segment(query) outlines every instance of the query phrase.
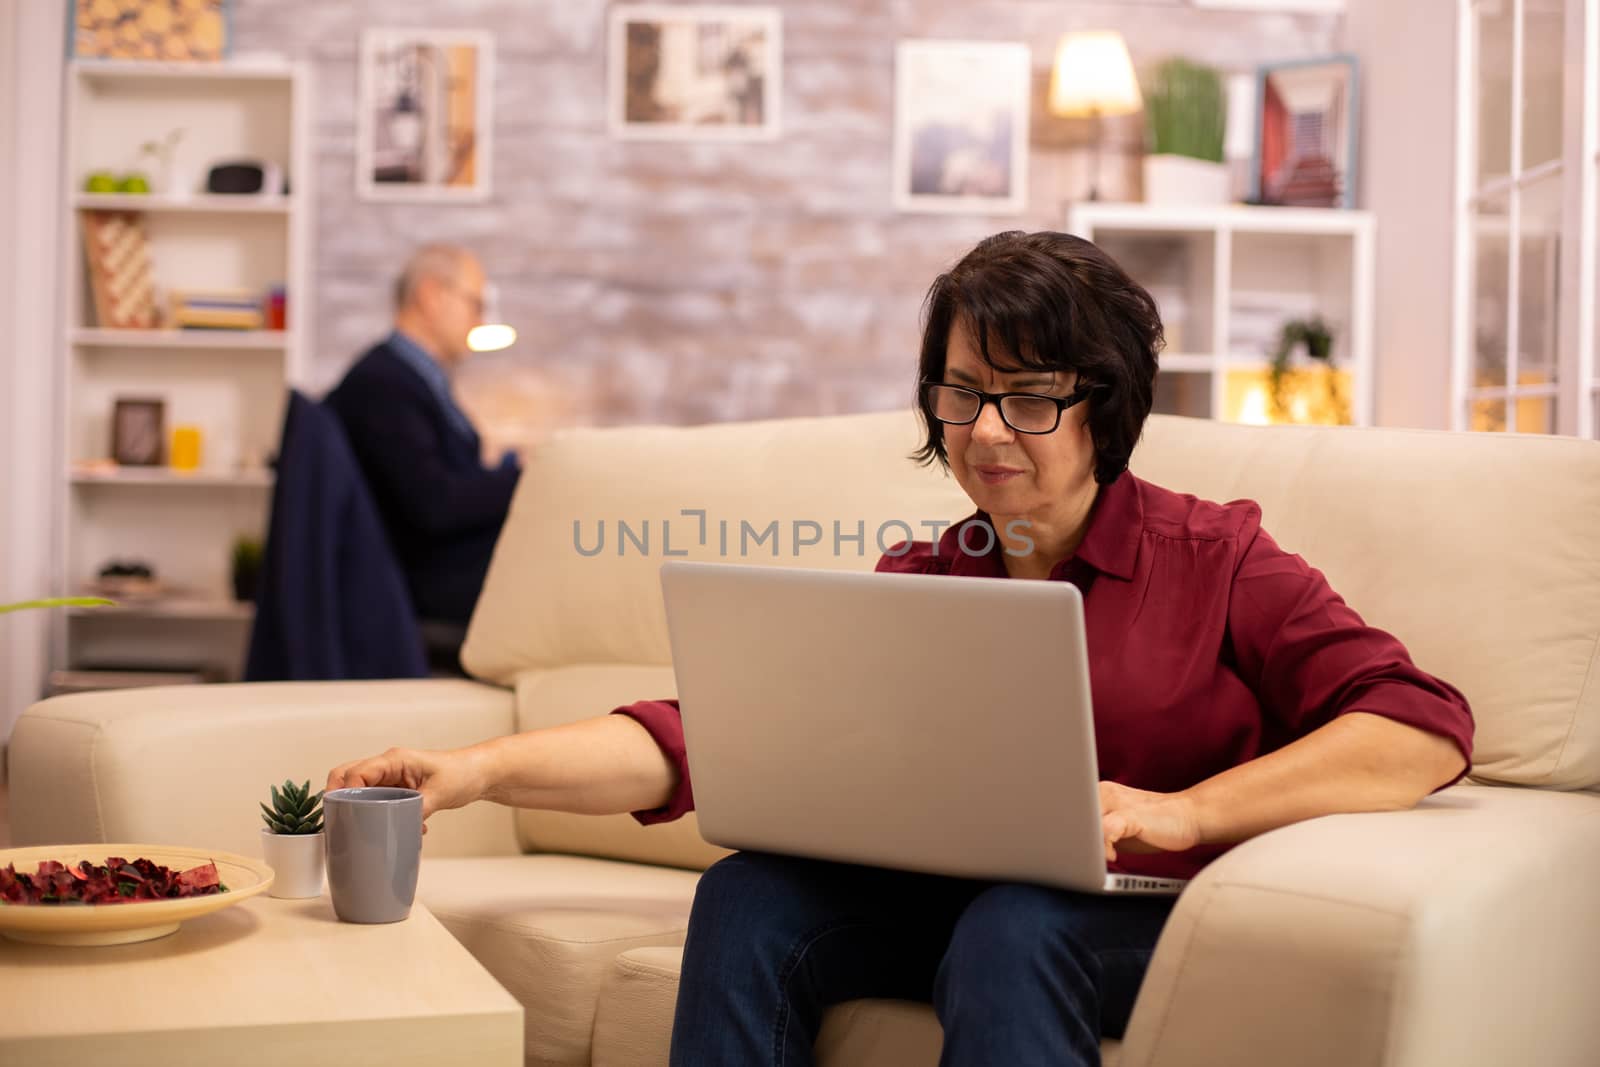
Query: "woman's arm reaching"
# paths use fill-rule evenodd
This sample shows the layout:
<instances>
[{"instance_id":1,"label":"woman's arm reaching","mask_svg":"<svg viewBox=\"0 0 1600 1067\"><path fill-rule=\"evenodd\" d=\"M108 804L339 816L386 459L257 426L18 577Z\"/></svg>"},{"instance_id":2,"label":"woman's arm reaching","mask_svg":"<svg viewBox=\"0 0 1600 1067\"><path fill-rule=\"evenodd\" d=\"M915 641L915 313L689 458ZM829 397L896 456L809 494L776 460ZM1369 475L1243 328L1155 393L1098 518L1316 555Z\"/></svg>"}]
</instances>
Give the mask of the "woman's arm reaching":
<instances>
[{"instance_id":1,"label":"woman's arm reaching","mask_svg":"<svg viewBox=\"0 0 1600 1067\"><path fill-rule=\"evenodd\" d=\"M394 748L382 754L342 765L328 774L326 789L366 786L399 786L422 791L424 820L435 811L461 807L480 799L512 806L592 814L620 813L663 807L673 795L680 772L644 727L626 715L607 715L593 719L506 736L452 751L428 751Z\"/></svg>"}]
</instances>

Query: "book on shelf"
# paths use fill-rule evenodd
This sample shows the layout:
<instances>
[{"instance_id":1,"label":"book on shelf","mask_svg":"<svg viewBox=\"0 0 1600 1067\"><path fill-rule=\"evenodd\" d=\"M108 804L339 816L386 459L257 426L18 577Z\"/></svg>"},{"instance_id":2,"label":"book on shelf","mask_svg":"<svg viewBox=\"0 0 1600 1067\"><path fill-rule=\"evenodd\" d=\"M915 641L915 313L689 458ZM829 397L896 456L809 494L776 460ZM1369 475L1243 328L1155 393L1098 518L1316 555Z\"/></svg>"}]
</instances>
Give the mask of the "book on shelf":
<instances>
[{"instance_id":1,"label":"book on shelf","mask_svg":"<svg viewBox=\"0 0 1600 1067\"><path fill-rule=\"evenodd\" d=\"M178 328L193 329L258 330L263 328L265 322L261 294L246 289L205 290L173 289L169 294L170 308L170 325Z\"/></svg>"}]
</instances>

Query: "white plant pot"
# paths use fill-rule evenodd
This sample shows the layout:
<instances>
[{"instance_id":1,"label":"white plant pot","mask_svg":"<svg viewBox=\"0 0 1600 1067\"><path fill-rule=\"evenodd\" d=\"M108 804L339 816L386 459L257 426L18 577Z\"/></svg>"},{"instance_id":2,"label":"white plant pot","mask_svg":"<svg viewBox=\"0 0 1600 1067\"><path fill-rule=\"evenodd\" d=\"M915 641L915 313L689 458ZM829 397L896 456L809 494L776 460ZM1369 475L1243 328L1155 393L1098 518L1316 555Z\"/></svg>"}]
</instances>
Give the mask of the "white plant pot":
<instances>
[{"instance_id":1,"label":"white plant pot","mask_svg":"<svg viewBox=\"0 0 1600 1067\"><path fill-rule=\"evenodd\" d=\"M268 891L270 896L290 899L316 897L322 893L325 868L325 833L297 835L275 834L266 829L261 829L262 849L265 862L274 870L274 880Z\"/></svg>"},{"instance_id":2,"label":"white plant pot","mask_svg":"<svg viewBox=\"0 0 1600 1067\"><path fill-rule=\"evenodd\" d=\"M1163 154L1145 156L1143 162L1144 198L1147 203L1201 206L1220 206L1230 203L1231 174L1227 165L1183 156Z\"/></svg>"}]
</instances>

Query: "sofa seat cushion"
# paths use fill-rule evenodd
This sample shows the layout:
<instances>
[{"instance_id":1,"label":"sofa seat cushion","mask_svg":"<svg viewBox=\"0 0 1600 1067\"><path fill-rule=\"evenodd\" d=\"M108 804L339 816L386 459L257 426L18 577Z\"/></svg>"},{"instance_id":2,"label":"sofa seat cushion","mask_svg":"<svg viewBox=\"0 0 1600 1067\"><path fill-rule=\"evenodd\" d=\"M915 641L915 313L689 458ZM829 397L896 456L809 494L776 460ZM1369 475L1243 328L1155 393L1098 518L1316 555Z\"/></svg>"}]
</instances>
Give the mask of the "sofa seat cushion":
<instances>
[{"instance_id":1,"label":"sofa seat cushion","mask_svg":"<svg viewBox=\"0 0 1600 1067\"><path fill-rule=\"evenodd\" d=\"M698 872L573 856L544 854L508 857L456 858L424 861L419 877L418 898L525 1008L527 1065L587 1065L591 1059L591 1036L599 992L620 953L641 947L682 945Z\"/></svg>"},{"instance_id":2,"label":"sofa seat cushion","mask_svg":"<svg viewBox=\"0 0 1600 1067\"><path fill-rule=\"evenodd\" d=\"M593 1045L593 1067L666 1067L682 956L682 947L651 947L626 950L616 958L604 983L595 1014ZM818 1067L874 1067L888 1063L901 1067L935 1067L939 1058L943 1035L930 1005L904 1001L867 999L846 1002L827 1011L816 1045ZM1106 1039L1101 1045L1102 1067L1117 1067L1120 1042Z\"/></svg>"}]
</instances>

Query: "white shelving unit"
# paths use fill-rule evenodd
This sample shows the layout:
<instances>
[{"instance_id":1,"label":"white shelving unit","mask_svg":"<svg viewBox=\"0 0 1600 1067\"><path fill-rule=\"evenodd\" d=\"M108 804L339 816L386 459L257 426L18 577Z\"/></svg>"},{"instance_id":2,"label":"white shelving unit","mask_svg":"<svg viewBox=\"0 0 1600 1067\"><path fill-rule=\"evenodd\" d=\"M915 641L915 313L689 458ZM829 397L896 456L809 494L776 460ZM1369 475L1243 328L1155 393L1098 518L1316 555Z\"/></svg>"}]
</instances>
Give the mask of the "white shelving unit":
<instances>
[{"instance_id":1,"label":"white shelving unit","mask_svg":"<svg viewBox=\"0 0 1600 1067\"><path fill-rule=\"evenodd\" d=\"M77 470L71 474L71 483L76 486L90 486L94 485L146 487L157 486L185 489L237 488L245 489L268 488L274 483L271 470L259 469L243 470L232 473L149 468L122 467L112 470Z\"/></svg>"},{"instance_id":2,"label":"white shelving unit","mask_svg":"<svg viewBox=\"0 0 1600 1067\"><path fill-rule=\"evenodd\" d=\"M221 331L199 331L166 329L134 330L85 327L69 330L69 342L79 347L112 350L133 350L155 348L184 349L198 349L210 352L253 350L281 353L290 346L290 333L280 330Z\"/></svg>"},{"instance_id":3,"label":"white shelving unit","mask_svg":"<svg viewBox=\"0 0 1600 1067\"><path fill-rule=\"evenodd\" d=\"M1348 375L1350 414L1355 425L1371 425L1373 409L1374 219L1367 211L1242 206L1206 207L1084 202L1070 208L1068 231L1096 242L1118 260L1158 301L1169 338L1157 383L1156 410L1233 421L1265 421L1263 380L1279 330L1287 320L1319 314L1334 332L1333 364Z\"/></svg>"},{"instance_id":4,"label":"white shelving unit","mask_svg":"<svg viewBox=\"0 0 1600 1067\"><path fill-rule=\"evenodd\" d=\"M291 213L292 199L286 196L265 197L209 194L194 194L182 197L151 194L101 194L79 193L73 197L73 206L79 209L226 214L287 214Z\"/></svg>"},{"instance_id":5,"label":"white shelving unit","mask_svg":"<svg viewBox=\"0 0 1600 1067\"><path fill-rule=\"evenodd\" d=\"M64 253L61 347L62 455L61 527L66 536L57 560L56 587L63 593L81 593L111 559L150 563L168 590L165 596L98 610L63 613L54 652L58 670L167 669L233 679L241 670L252 606L232 598L230 549L236 535L264 536L273 477L265 462L277 446L287 388L303 381L310 306L311 92L303 64L164 64L84 60L68 63L66 92L67 193L61 231ZM83 249L82 211L135 210L143 215L159 296L172 287L287 289L287 328L249 331L103 328L96 320ZM203 458L199 470L109 466L112 405L118 397L161 398L169 447L175 425L196 425L202 432ZM148 194L91 194L80 191L91 171L141 169L139 147L182 128L173 189L158 187ZM198 191L211 164L244 159L275 163L292 183L289 195L214 195Z\"/></svg>"}]
</instances>

